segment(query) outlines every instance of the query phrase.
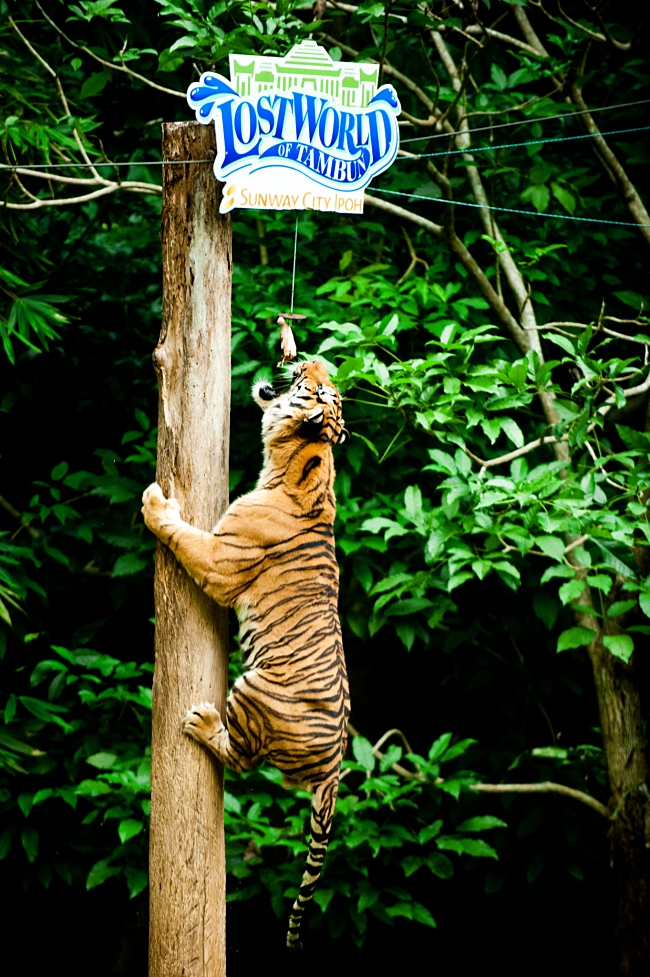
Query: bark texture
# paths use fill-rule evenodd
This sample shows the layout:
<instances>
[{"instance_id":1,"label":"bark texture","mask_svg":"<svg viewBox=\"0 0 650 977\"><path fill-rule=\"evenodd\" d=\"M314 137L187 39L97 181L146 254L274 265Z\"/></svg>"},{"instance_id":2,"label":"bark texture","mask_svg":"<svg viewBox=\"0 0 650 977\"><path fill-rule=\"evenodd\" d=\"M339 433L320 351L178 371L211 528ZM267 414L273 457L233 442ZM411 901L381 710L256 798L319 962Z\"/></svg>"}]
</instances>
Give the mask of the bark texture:
<instances>
[{"instance_id":1,"label":"bark texture","mask_svg":"<svg viewBox=\"0 0 650 977\"><path fill-rule=\"evenodd\" d=\"M227 614L196 586L168 550L158 542L155 579L156 631L156 665L153 690L152 782L150 869L150 977L223 977L225 973L225 861L223 819L223 771L208 753L181 733L181 719L193 702L210 701L224 711L227 687ZM222 191L209 164L164 166L162 228L163 274L163 320L160 338L153 357L159 384L159 421L157 480L166 495L178 498L183 517L199 529L210 530L227 507L230 394L231 226L229 217L217 213ZM163 160L212 160L216 154L214 128L191 122L163 125Z\"/></svg>"},{"instance_id":2,"label":"bark texture","mask_svg":"<svg viewBox=\"0 0 650 977\"><path fill-rule=\"evenodd\" d=\"M627 664L612 655L603 643L604 631L598 619L584 610L576 614L577 623L596 632L597 636L588 648L597 694L602 739L609 780L611 823L609 835L610 845L610 863L616 875L617 887L617 909L615 926L619 958L618 972L621 977L646 977L650 961L650 789L650 770L638 670L638 650ZM571 551L567 558L576 566L578 577L584 579L586 573ZM580 600L583 605L594 606L588 584ZM612 634L617 626L613 624L607 626ZM609 605L618 594L613 594L608 600Z\"/></svg>"}]
</instances>

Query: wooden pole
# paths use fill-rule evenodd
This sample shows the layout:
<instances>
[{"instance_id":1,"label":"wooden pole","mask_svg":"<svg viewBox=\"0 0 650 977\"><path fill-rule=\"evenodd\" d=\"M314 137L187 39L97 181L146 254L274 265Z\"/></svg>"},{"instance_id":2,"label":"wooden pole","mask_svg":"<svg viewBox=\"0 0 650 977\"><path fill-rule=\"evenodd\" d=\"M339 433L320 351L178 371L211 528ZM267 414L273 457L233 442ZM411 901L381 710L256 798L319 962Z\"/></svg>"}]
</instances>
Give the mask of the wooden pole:
<instances>
[{"instance_id":1,"label":"wooden pole","mask_svg":"<svg viewBox=\"0 0 650 977\"><path fill-rule=\"evenodd\" d=\"M194 702L211 701L224 713L227 687L227 612L204 595L168 550L158 542L155 573L156 663L153 687L152 784L150 859L150 977L225 977L225 856L223 822L223 770L206 751L181 733L181 718ZM160 339L153 356L159 384L159 414L157 480L166 496L178 498L183 518L198 528L210 531L227 506L230 396L231 222L217 211L222 192L209 163L163 167L162 251L163 255L163 318ZM162 153L165 160L212 160L215 155L215 129L192 122L164 124Z\"/></svg>"}]
</instances>

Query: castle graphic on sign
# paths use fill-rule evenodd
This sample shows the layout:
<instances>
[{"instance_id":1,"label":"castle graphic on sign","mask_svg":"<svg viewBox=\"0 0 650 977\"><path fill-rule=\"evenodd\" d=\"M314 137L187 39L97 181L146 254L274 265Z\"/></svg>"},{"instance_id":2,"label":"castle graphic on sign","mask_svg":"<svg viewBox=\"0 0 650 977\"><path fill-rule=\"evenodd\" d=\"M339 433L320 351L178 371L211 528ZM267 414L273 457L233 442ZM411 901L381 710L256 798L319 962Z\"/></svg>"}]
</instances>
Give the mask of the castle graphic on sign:
<instances>
[{"instance_id":1,"label":"castle graphic on sign","mask_svg":"<svg viewBox=\"0 0 650 977\"><path fill-rule=\"evenodd\" d=\"M226 184L221 205L222 214L236 207L268 209L311 209L363 213L363 191L374 177L391 165L397 152L399 103L395 90L389 84L377 89L379 65L334 62L326 50L315 42L308 39L295 46L284 58L230 54L230 80L210 71L188 89L187 97L199 123L215 123L217 143L215 177Z\"/></svg>"}]
</instances>

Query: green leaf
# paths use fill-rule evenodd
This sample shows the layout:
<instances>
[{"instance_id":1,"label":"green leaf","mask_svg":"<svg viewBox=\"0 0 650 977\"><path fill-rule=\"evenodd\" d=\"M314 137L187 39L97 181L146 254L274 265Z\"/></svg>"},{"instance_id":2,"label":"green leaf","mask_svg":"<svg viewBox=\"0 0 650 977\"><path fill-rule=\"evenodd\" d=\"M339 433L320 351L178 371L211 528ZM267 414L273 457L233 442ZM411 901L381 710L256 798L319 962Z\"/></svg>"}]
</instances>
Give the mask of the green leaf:
<instances>
[{"instance_id":1,"label":"green leaf","mask_svg":"<svg viewBox=\"0 0 650 977\"><path fill-rule=\"evenodd\" d=\"M551 186L553 195L570 214L574 214L576 207L576 202L575 198L567 189L552 181Z\"/></svg>"},{"instance_id":2,"label":"green leaf","mask_svg":"<svg viewBox=\"0 0 650 977\"><path fill-rule=\"evenodd\" d=\"M108 81L108 76L104 70L90 75L85 81L81 89L80 95L81 99L95 96L103 90Z\"/></svg>"},{"instance_id":3,"label":"green leaf","mask_svg":"<svg viewBox=\"0 0 650 977\"><path fill-rule=\"evenodd\" d=\"M361 912L368 908L376 904L379 898L379 890L368 888L362 891L359 897L357 905L357 910Z\"/></svg>"},{"instance_id":4,"label":"green leaf","mask_svg":"<svg viewBox=\"0 0 650 977\"><path fill-rule=\"evenodd\" d=\"M457 827L456 831L474 832L478 832L500 827L504 828L508 827L507 823L493 816L478 816L469 819L463 822Z\"/></svg>"},{"instance_id":5,"label":"green leaf","mask_svg":"<svg viewBox=\"0 0 650 977\"><path fill-rule=\"evenodd\" d=\"M224 791L224 807L227 812L234 814L241 814L242 809L239 799L237 798L228 791Z\"/></svg>"},{"instance_id":6,"label":"green leaf","mask_svg":"<svg viewBox=\"0 0 650 977\"><path fill-rule=\"evenodd\" d=\"M384 773L394 764L399 762L402 757L403 751L401 747L395 744L391 744L387 749L380 761L379 766L380 772Z\"/></svg>"},{"instance_id":7,"label":"green leaf","mask_svg":"<svg viewBox=\"0 0 650 977\"><path fill-rule=\"evenodd\" d=\"M39 837L38 831L34 828L30 826L26 826L21 833L21 838L24 849L30 862L33 863L36 858L38 853Z\"/></svg>"},{"instance_id":8,"label":"green leaf","mask_svg":"<svg viewBox=\"0 0 650 977\"><path fill-rule=\"evenodd\" d=\"M148 886L148 873L141 869L130 867L126 867L124 871L131 899L136 896Z\"/></svg>"},{"instance_id":9,"label":"green leaf","mask_svg":"<svg viewBox=\"0 0 650 977\"><path fill-rule=\"evenodd\" d=\"M561 602L565 605L579 598L585 588L585 581L583 580L575 579L568 581L559 588L559 595Z\"/></svg>"},{"instance_id":10,"label":"green leaf","mask_svg":"<svg viewBox=\"0 0 650 977\"><path fill-rule=\"evenodd\" d=\"M508 81L505 72L493 61L491 65L490 70L492 80L499 90L505 91L508 85Z\"/></svg>"},{"instance_id":11,"label":"green leaf","mask_svg":"<svg viewBox=\"0 0 650 977\"><path fill-rule=\"evenodd\" d=\"M430 749L428 754L428 758L430 761L434 761L444 754L448 748L454 733L446 733L435 740Z\"/></svg>"},{"instance_id":12,"label":"green leaf","mask_svg":"<svg viewBox=\"0 0 650 977\"><path fill-rule=\"evenodd\" d=\"M111 877L120 873L120 868L110 865L110 857L99 861L91 868L86 881L86 889L89 890L101 884Z\"/></svg>"},{"instance_id":13,"label":"green leaf","mask_svg":"<svg viewBox=\"0 0 650 977\"><path fill-rule=\"evenodd\" d=\"M69 468L68 463L64 461L59 464L53 468L51 474L51 478L55 481L62 480L67 473Z\"/></svg>"},{"instance_id":14,"label":"green leaf","mask_svg":"<svg viewBox=\"0 0 650 977\"><path fill-rule=\"evenodd\" d=\"M15 738L4 731L0 730L0 747L19 754L23 754L29 756L43 756L46 754L43 751L36 748Z\"/></svg>"},{"instance_id":15,"label":"green leaf","mask_svg":"<svg viewBox=\"0 0 650 977\"><path fill-rule=\"evenodd\" d=\"M507 418L501 418L501 428L506 434L510 441L518 448L523 446L524 442L524 437L520 427L513 419Z\"/></svg>"},{"instance_id":16,"label":"green leaf","mask_svg":"<svg viewBox=\"0 0 650 977\"><path fill-rule=\"evenodd\" d=\"M575 347L571 340L562 335L558 334L545 333L545 340L553 343L559 346L569 354L569 355L574 356L576 355Z\"/></svg>"},{"instance_id":17,"label":"green leaf","mask_svg":"<svg viewBox=\"0 0 650 977\"><path fill-rule=\"evenodd\" d=\"M143 829L144 826L142 821L128 818L120 822L118 826L118 833L121 843L123 844L140 833Z\"/></svg>"},{"instance_id":18,"label":"green leaf","mask_svg":"<svg viewBox=\"0 0 650 977\"><path fill-rule=\"evenodd\" d=\"M314 902L318 905L322 912L326 911L332 899L335 894L335 890L332 888L318 888L314 894Z\"/></svg>"},{"instance_id":19,"label":"green leaf","mask_svg":"<svg viewBox=\"0 0 650 977\"><path fill-rule=\"evenodd\" d=\"M639 312L644 304L643 297L637 293L627 290L624 291L614 292L615 297L625 304L633 308Z\"/></svg>"},{"instance_id":20,"label":"green leaf","mask_svg":"<svg viewBox=\"0 0 650 977\"><path fill-rule=\"evenodd\" d=\"M626 634L619 634L617 635L607 635L603 637L603 643L610 653L628 664L634 650L634 643L632 638Z\"/></svg>"},{"instance_id":21,"label":"green leaf","mask_svg":"<svg viewBox=\"0 0 650 977\"><path fill-rule=\"evenodd\" d=\"M556 600L543 590L537 590L533 596L533 608L536 615L545 625L551 631L556 622L559 608Z\"/></svg>"},{"instance_id":22,"label":"green leaf","mask_svg":"<svg viewBox=\"0 0 650 977\"><path fill-rule=\"evenodd\" d=\"M607 617L614 618L626 613L636 606L636 600L626 600L624 601L617 601L611 604L611 605L607 610Z\"/></svg>"},{"instance_id":23,"label":"green leaf","mask_svg":"<svg viewBox=\"0 0 650 977\"><path fill-rule=\"evenodd\" d=\"M11 852L13 846L14 828L6 828L0 835L0 862Z\"/></svg>"},{"instance_id":24,"label":"green leaf","mask_svg":"<svg viewBox=\"0 0 650 977\"><path fill-rule=\"evenodd\" d=\"M421 856L415 856L411 855L406 857L401 860L401 865L407 878L409 877L426 864L427 861L425 857Z\"/></svg>"},{"instance_id":25,"label":"green leaf","mask_svg":"<svg viewBox=\"0 0 650 977\"><path fill-rule=\"evenodd\" d=\"M559 636L556 649L558 653L567 650L587 645L597 637L597 632L589 628L577 626L562 632Z\"/></svg>"},{"instance_id":26,"label":"green leaf","mask_svg":"<svg viewBox=\"0 0 650 977\"><path fill-rule=\"evenodd\" d=\"M639 603L642 610L646 616L650 617L650 593L642 591L639 596Z\"/></svg>"},{"instance_id":27,"label":"green leaf","mask_svg":"<svg viewBox=\"0 0 650 977\"><path fill-rule=\"evenodd\" d=\"M421 829L420 830L418 836L419 844L424 845L433 838L438 836L443 825L443 820L437 820L431 824Z\"/></svg>"},{"instance_id":28,"label":"green leaf","mask_svg":"<svg viewBox=\"0 0 650 977\"><path fill-rule=\"evenodd\" d=\"M372 744L365 738L361 736L355 736L352 740L352 749L356 760L371 774L374 770L376 759L373 753Z\"/></svg>"},{"instance_id":29,"label":"green leaf","mask_svg":"<svg viewBox=\"0 0 650 977\"><path fill-rule=\"evenodd\" d=\"M95 767L103 770L112 768L117 758L116 754L108 752L100 752L87 758L86 762Z\"/></svg>"},{"instance_id":30,"label":"green leaf","mask_svg":"<svg viewBox=\"0 0 650 977\"><path fill-rule=\"evenodd\" d=\"M436 839L436 843L439 849L453 851L459 854L467 854L473 857L486 857L498 859L497 851L481 839L460 838L453 836L443 836Z\"/></svg>"},{"instance_id":31,"label":"green leaf","mask_svg":"<svg viewBox=\"0 0 650 977\"><path fill-rule=\"evenodd\" d=\"M83 780L76 788L76 795L94 797L113 792L112 791L111 787L103 781L95 780Z\"/></svg>"},{"instance_id":32,"label":"green leaf","mask_svg":"<svg viewBox=\"0 0 650 977\"><path fill-rule=\"evenodd\" d=\"M428 909L418 902L412 902L412 914L411 918L415 921L432 928L436 928L437 924Z\"/></svg>"},{"instance_id":33,"label":"green leaf","mask_svg":"<svg viewBox=\"0 0 650 977\"><path fill-rule=\"evenodd\" d=\"M590 540L600 551L602 562L608 565L617 573L627 578L633 576L635 572L613 553L611 551L609 547L605 545L603 541L595 537Z\"/></svg>"},{"instance_id":34,"label":"green leaf","mask_svg":"<svg viewBox=\"0 0 650 977\"><path fill-rule=\"evenodd\" d=\"M535 543L546 555L559 562L563 562L565 546L561 538L553 536L541 536L535 538Z\"/></svg>"},{"instance_id":35,"label":"green leaf","mask_svg":"<svg viewBox=\"0 0 650 977\"><path fill-rule=\"evenodd\" d=\"M439 852L434 852L426 858L426 865L435 876L442 879L448 879L452 877L454 873L454 869L453 864L448 857Z\"/></svg>"},{"instance_id":36,"label":"green leaf","mask_svg":"<svg viewBox=\"0 0 650 977\"><path fill-rule=\"evenodd\" d=\"M118 558L113 568L112 577L118 577L135 574L139 572L149 565L149 560L141 556L131 553L126 553Z\"/></svg>"},{"instance_id":37,"label":"green leaf","mask_svg":"<svg viewBox=\"0 0 650 977\"><path fill-rule=\"evenodd\" d=\"M538 212L543 212L547 210L550 200L550 192L547 186L543 184L539 184L534 186L530 189L529 198Z\"/></svg>"}]
</instances>

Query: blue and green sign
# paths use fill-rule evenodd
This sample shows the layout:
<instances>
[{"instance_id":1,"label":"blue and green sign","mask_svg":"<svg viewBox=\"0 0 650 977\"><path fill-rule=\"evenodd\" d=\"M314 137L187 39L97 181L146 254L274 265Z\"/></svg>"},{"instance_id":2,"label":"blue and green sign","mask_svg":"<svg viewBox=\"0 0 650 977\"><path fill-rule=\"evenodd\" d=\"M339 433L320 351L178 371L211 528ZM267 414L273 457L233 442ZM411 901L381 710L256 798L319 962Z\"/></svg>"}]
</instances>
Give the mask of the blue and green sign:
<instances>
[{"instance_id":1,"label":"blue and green sign","mask_svg":"<svg viewBox=\"0 0 650 977\"><path fill-rule=\"evenodd\" d=\"M226 184L221 209L224 213L235 207L279 209L314 209L362 213L363 191L374 177L388 168L396 156L399 141L397 121L401 106L392 85L385 85L377 90L378 66L335 62L315 41L304 41L283 58L230 55L231 80L209 71L188 89L187 97L199 123L215 123L217 144L215 176Z\"/></svg>"}]
</instances>

